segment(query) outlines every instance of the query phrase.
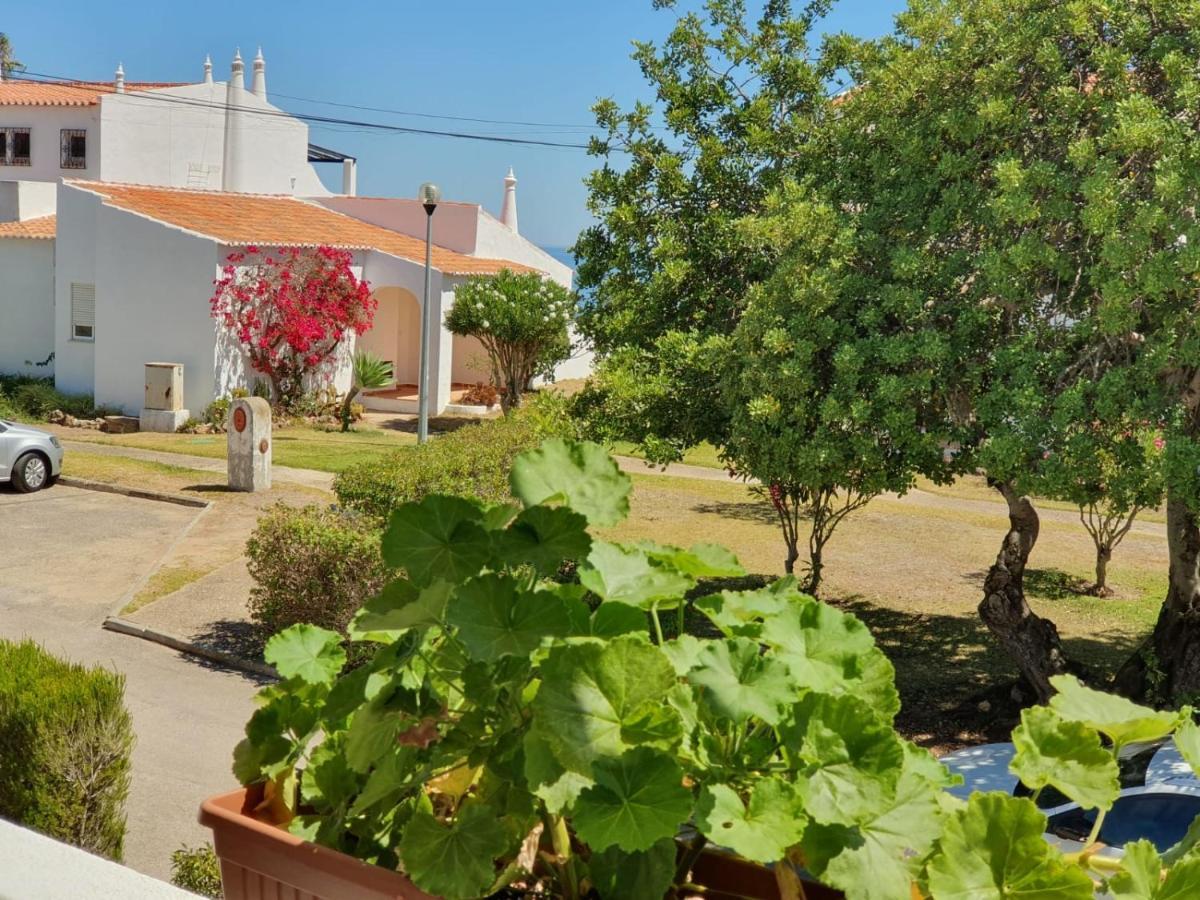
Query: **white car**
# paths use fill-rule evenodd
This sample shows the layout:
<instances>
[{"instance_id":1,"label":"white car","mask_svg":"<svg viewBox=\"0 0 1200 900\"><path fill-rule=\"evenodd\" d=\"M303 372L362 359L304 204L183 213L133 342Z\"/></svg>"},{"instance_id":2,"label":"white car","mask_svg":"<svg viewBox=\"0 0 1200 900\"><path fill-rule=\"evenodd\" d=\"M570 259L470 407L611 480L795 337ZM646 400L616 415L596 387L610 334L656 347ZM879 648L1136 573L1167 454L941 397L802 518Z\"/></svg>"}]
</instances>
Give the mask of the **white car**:
<instances>
[{"instance_id":1,"label":"white car","mask_svg":"<svg viewBox=\"0 0 1200 900\"><path fill-rule=\"evenodd\" d=\"M1123 751L1119 760L1122 792L1102 823L1098 838L1106 854L1118 855L1126 843L1142 838L1149 839L1161 853L1179 842L1200 813L1200 782L1171 741L1163 743L1132 745ZM1008 769L1016 750L1011 743L997 743L963 749L943 756L941 760L952 772L963 776L964 783L948 790L964 799L973 791L1000 791L1018 796L1030 796L1031 792ZM1045 788L1038 798L1038 805L1048 818L1047 838L1067 852L1081 850L1095 822L1096 810L1085 810L1051 788Z\"/></svg>"},{"instance_id":2,"label":"white car","mask_svg":"<svg viewBox=\"0 0 1200 900\"><path fill-rule=\"evenodd\" d=\"M6 420L0 420L0 483L9 482L19 491L25 493L36 491L51 485L61 472L63 457L63 449L57 437L49 432L26 425Z\"/></svg>"}]
</instances>

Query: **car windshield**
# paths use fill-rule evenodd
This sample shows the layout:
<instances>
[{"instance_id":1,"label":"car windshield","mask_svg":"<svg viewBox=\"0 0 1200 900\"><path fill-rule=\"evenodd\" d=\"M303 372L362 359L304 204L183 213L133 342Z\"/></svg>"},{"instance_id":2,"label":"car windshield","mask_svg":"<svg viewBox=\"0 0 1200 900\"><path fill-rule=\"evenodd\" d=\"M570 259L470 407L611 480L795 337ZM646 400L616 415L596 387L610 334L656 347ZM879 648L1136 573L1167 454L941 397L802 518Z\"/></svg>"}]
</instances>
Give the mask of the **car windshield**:
<instances>
[{"instance_id":1,"label":"car windshield","mask_svg":"<svg viewBox=\"0 0 1200 900\"><path fill-rule=\"evenodd\" d=\"M1200 797L1186 795L1151 792L1119 798L1106 816L1100 830L1099 841L1110 846L1121 847L1130 842L1144 838L1150 840L1161 853L1173 846L1183 838L1192 822L1200 813ZM1075 808L1054 816L1049 820L1048 831L1058 837L1075 841L1086 841L1094 824L1096 811Z\"/></svg>"}]
</instances>

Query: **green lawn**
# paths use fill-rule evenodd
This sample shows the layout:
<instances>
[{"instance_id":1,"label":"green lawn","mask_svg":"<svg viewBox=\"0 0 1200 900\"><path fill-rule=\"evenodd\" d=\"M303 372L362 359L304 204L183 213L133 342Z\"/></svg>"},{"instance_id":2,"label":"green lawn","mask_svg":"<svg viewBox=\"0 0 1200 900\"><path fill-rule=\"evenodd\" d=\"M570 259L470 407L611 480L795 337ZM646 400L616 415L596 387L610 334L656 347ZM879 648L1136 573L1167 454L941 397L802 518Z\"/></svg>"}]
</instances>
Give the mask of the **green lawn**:
<instances>
[{"instance_id":1,"label":"green lawn","mask_svg":"<svg viewBox=\"0 0 1200 900\"><path fill-rule=\"evenodd\" d=\"M394 449L415 442L415 436L409 433L361 426L345 434L309 426L292 426L274 430L273 462L277 465L333 472L339 472L352 465L375 457ZM85 430L73 430L64 437L70 440L110 444L142 449L222 459L226 457L227 439L224 434L207 435L140 433L125 435L111 435Z\"/></svg>"},{"instance_id":2,"label":"green lawn","mask_svg":"<svg viewBox=\"0 0 1200 900\"><path fill-rule=\"evenodd\" d=\"M685 452L682 462L691 465L721 469L726 468L718 457L718 449L714 446L705 442ZM614 444L611 449L614 454L643 459L644 455L634 443L621 441Z\"/></svg>"}]
</instances>

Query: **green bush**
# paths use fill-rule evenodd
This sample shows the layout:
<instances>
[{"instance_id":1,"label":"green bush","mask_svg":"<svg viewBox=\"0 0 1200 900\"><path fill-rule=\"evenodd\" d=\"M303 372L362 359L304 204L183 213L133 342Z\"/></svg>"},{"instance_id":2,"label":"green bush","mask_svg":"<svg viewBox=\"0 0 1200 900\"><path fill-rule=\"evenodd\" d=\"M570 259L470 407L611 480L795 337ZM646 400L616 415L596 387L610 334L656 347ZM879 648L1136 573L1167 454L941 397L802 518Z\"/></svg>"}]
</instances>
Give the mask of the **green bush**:
<instances>
[{"instance_id":1,"label":"green bush","mask_svg":"<svg viewBox=\"0 0 1200 900\"><path fill-rule=\"evenodd\" d=\"M17 375L0 376L0 414L12 418L44 420L55 408L78 418L90 418L120 411L104 407L96 408L92 395L82 394L64 394L56 389L52 379Z\"/></svg>"},{"instance_id":2,"label":"green bush","mask_svg":"<svg viewBox=\"0 0 1200 900\"><path fill-rule=\"evenodd\" d=\"M355 513L314 506L298 508L281 503L271 507L259 521L247 544L248 568L255 582L250 599L250 614L265 637L291 625L303 623L317 625L345 634L350 617L393 576L381 558L378 532L372 521Z\"/></svg>"},{"instance_id":3,"label":"green bush","mask_svg":"<svg viewBox=\"0 0 1200 900\"><path fill-rule=\"evenodd\" d=\"M545 438L572 435L573 427L564 399L558 394L542 392L527 400L527 405L508 416L465 426L422 445L404 447L375 459L348 468L335 478L334 490L343 506L380 520L386 519L395 508L404 503L418 501L431 494L453 495L489 501L502 501L509 497L508 475L513 461L519 454L540 444Z\"/></svg>"},{"instance_id":4,"label":"green bush","mask_svg":"<svg viewBox=\"0 0 1200 900\"><path fill-rule=\"evenodd\" d=\"M211 844L206 844L192 848L185 845L172 853L171 862L172 868L171 883L179 887L199 895L220 900L223 895L219 862Z\"/></svg>"},{"instance_id":5,"label":"green bush","mask_svg":"<svg viewBox=\"0 0 1200 900\"><path fill-rule=\"evenodd\" d=\"M100 667L91 668L57 659L32 641L17 643L0 640L0 816L81 848L119 861L122 857L125 826L124 805L130 785L130 755L134 741L131 720L124 706L124 676Z\"/></svg>"}]
</instances>

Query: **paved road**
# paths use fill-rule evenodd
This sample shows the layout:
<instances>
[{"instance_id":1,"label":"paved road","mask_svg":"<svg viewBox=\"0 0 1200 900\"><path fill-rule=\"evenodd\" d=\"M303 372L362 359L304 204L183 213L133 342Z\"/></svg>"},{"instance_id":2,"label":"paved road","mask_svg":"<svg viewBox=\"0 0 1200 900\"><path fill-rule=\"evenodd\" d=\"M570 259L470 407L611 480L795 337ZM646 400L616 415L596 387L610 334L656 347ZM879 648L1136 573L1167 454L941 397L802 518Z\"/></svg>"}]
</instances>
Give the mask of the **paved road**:
<instances>
[{"instance_id":1,"label":"paved road","mask_svg":"<svg viewBox=\"0 0 1200 900\"><path fill-rule=\"evenodd\" d=\"M255 684L243 675L210 668L156 644L101 630L105 615L139 577L149 571L198 511L186 507L61 486L33 495L20 495L0 484L0 638L34 638L52 651L77 661L108 666L126 674L126 701L137 731L126 843L126 862L135 869L164 879L169 876L171 852L183 843L196 844L208 834L195 822L198 803L206 796L231 787L230 754L253 707Z\"/></svg>"}]
</instances>

